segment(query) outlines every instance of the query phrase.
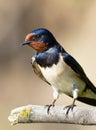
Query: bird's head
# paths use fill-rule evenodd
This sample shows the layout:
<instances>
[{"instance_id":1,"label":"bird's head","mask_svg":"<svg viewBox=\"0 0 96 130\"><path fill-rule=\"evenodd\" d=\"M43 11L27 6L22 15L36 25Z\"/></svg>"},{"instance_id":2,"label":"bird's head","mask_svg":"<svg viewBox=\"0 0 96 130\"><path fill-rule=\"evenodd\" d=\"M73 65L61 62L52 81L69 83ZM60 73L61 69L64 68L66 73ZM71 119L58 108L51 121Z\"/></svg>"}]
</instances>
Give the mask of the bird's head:
<instances>
[{"instance_id":1,"label":"bird's head","mask_svg":"<svg viewBox=\"0 0 96 130\"><path fill-rule=\"evenodd\" d=\"M51 48L57 45L57 41L56 40L52 34L51 32L46 29L42 28L34 30L30 33L26 35L28 36L25 37L25 41L21 44L24 45L28 45L34 49L38 52L43 52L49 49L50 48Z\"/></svg>"}]
</instances>

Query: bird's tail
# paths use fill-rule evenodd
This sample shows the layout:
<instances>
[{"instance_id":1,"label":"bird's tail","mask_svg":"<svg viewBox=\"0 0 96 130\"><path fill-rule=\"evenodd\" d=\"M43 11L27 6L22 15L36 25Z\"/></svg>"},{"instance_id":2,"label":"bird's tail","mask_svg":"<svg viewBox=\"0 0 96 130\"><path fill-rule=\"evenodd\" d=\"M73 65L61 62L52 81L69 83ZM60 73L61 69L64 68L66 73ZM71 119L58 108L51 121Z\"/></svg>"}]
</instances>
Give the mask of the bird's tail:
<instances>
[{"instance_id":1,"label":"bird's tail","mask_svg":"<svg viewBox=\"0 0 96 130\"><path fill-rule=\"evenodd\" d=\"M89 98L83 97L78 97L78 99L76 99L87 104L94 106L96 106L96 99Z\"/></svg>"},{"instance_id":2,"label":"bird's tail","mask_svg":"<svg viewBox=\"0 0 96 130\"><path fill-rule=\"evenodd\" d=\"M86 88L82 95L83 96L78 97L78 99L76 99L87 104L94 106L96 106L96 88L90 81L90 83L86 85ZM89 85L90 85L90 86L89 87Z\"/></svg>"}]
</instances>

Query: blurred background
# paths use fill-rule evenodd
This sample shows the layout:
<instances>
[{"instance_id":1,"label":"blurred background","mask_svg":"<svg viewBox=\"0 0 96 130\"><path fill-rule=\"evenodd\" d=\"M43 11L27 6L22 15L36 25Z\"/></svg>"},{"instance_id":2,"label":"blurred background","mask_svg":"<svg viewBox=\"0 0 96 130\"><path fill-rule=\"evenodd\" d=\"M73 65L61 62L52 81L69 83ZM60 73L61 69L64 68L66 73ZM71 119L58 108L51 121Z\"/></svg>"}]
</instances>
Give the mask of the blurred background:
<instances>
[{"instance_id":1,"label":"blurred background","mask_svg":"<svg viewBox=\"0 0 96 130\"><path fill-rule=\"evenodd\" d=\"M79 130L83 129L85 130L89 130L89 129L93 130L96 128L93 126L84 126L64 124L30 124L11 126L7 118L9 117L10 111L14 108L19 107L24 105L33 104L43 105L51 103L53 99L52 94L52 89L47 84L42 81L35 75L33 71L30 63L31 59L35 52L31 48L26 46L22 47L21 44L23 42L26 35L28 33L32 30L37 28L42 27L49 29L53 33L56 38L68 52L77 59L77 61L81 64L91 81L96 85L96 26L96 0L60 0L62 1L54 0L6 0L0 0L0 59L0 129L3 130L49 130L60 130L65 129L70 130ZM58 101L57 100L57 105L68 105L72 103L72 99L66 96L67 95L62 95ZM84 103L76 102L77 105L83 106L87 106Z\"/></svg>"}]
</instances>

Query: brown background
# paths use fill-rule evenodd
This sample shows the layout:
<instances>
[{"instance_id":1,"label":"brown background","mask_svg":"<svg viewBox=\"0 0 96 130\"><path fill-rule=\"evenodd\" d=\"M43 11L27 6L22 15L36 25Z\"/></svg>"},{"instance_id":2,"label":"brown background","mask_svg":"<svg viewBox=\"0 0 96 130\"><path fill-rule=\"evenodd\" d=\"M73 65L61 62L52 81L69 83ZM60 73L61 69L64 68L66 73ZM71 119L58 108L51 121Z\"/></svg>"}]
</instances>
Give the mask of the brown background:
<instances>
[{"instance_id":1,"label":"brown background","mask_svg":"<svg viewBox=\"0 0 96 130\"><path fill-rule=\"evenodd\" d=\"M60 130L65 129L70 130L79 130L83 129L88 130L92 130L96 128L93 126L83 126L63 124L31 124L11 126L7 118L11 110L12 109L21 106L29 104L47 104L53 101L52 93L52 89L45 83L38 78L34 73L31 67L30 61L32 56L33 56L34 52L31 48L27 47L22 47L21 44L23 42L26 35L28 33L32 30L40 27L44 27L49 29L53 33L57 39L68 52L75 57L82 66L90 79L95 85L96 83L96 25L96 0L60 0L62 1L54 0L0 0L0 130L47 130ZM69 105L73 100L63 94L57 102L58 105ZM78 105L84 106L85 104L77 102Z\"/></svg>"}]
</instances>

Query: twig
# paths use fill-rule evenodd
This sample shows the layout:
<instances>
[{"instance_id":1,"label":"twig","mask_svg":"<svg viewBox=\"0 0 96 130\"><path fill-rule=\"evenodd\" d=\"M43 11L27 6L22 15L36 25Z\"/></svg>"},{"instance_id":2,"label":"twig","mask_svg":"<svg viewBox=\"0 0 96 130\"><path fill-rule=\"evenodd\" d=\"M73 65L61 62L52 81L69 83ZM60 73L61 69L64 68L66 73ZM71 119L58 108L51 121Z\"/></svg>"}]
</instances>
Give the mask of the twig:
<instances>
[{"instance_id":1,"label":"twig","mask_svg":"<svg viewBox=\"0 0 96 130\"><path fill-rule=\"evenodd\" d=\"M84 108L86 107L74 107L73 111L70 110L68 114L68 116L66 116L67 107L65 110L63 106L59 106L51 107L49 115L47 112L47 107L43 106L33 105L27 105L29 106L25 106L13 109L11 112L10 116L8 118L12 125L14 125L18 123L63 123L74 124L91 125L96 125L96 108L94 107L90 108L92 107L87 108L89 107Z\"/></svg>"}]
</instances>

